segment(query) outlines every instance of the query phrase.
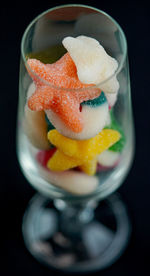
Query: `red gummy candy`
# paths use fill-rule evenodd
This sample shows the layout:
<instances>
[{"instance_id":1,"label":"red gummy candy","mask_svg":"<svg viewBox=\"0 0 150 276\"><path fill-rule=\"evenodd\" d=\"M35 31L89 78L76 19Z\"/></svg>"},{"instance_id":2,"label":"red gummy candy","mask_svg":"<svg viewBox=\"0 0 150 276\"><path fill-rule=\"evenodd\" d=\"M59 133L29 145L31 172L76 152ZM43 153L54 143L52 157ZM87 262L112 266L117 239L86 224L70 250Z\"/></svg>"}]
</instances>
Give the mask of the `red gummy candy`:
<instances>
[{"instance_id":1,"label":"red gummy candy","mask_svg":"<svg viewBox=\"0 0 150 276\"><path fill-rule=\"evenodd\" d=\"M53 148L47 151L43 150L38 152L36 156L37 161L44 167L47 168L47 166L46 166L49 159L52 157L56 150L56 148Z\"/></svg>"}]
</instances>

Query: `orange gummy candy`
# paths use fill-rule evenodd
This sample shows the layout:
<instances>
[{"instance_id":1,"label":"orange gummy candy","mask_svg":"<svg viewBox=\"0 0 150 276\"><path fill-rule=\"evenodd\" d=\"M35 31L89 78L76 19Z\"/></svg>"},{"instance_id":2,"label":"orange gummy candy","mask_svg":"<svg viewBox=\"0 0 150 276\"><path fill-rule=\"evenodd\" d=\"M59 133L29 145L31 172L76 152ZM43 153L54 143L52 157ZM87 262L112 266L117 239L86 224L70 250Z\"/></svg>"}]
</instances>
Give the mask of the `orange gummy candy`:
<instances>
[{"instance_id":1,"label":"orange gummy candy","mask_svg":"<svg viewBox=\"0 0 150 276\"><path fill-rule=\"evenodd\" d=\"M91 100L99 96L101 92L100 88L95 88L90 84L82 84L78 78L76 66L68 53L66 53L61 59L56 62L52 64L44 64L38 60L34 59L28 59L27 63L29 67L27 68L29 73L33 80L36 86L36 89L33 95L28 99L28 105L31 110L38 111L49 109L55 112L68 127L73 131L77 133L81 132L83 128L83 124L82 115L80 111L80 103L84 101ZM54 87L57 86L58 88Z\"/></svg>"}]
</instances>

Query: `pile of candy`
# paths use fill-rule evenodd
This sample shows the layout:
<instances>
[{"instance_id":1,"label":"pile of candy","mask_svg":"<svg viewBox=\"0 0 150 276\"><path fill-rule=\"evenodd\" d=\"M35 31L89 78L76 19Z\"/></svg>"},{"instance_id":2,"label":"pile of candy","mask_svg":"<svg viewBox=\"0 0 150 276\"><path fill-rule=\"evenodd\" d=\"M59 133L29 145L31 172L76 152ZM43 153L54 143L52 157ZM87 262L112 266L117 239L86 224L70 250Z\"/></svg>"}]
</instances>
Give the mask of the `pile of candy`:
<instances>
[{"instance_id":1,"label":"pile of candy","mask_svg":"<svg viewBox=\"0 0 150 276\"><path fill-rule=\"evenodd\" d=\"M50 174L52 183L61 186L60 182L63 183L63 175L65 180L65 189L69 190L67 185L71 185L68 181L77 185L74 177L80 178L80 186L84 182L88 183L87 176L94 181L96 172L112 168L118 164L121 152L124 146L125 138L122 130L116 121L113 115L112 108L116 101L119 87L115 74L118 64L116 60L108 55L102 46L95 39L84 36L80 36L76 38L70 37L65 38L62 42L67 51L59 60L51 64L45 64L36 59L30 58L27 61L27 70L33 81L28 90L27 101L25 108L25 118L24 123L25 131L31 143L40 150L37 155L37 160ZM109 79L113 74L114 76Z\"/></svg>"}]
</instances>

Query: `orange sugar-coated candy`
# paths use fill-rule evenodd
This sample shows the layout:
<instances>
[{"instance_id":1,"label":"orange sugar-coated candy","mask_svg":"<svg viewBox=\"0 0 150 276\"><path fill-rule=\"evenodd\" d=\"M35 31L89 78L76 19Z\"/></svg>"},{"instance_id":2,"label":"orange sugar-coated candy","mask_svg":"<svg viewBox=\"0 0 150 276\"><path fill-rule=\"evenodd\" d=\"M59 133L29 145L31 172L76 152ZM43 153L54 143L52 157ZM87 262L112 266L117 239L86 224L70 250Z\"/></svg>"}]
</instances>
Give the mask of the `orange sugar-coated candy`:
<instances>
[{"instance_id":1,"label":"orange sugar-coated candy","mask_svg":"<svg viewBox=\"0 0 150 276\"><path fill-rule=\"evenodd\" d=\"M72 59L69 54L70 53L66 53L66 54L59 59L59 60L52 64L44 64L40 61L36 59L29 59L28 58L27 63L29 66L28 71L31 76L35 82L39 83L41 79L47 82L51 84L52 85L63 88L69 88L74 89L88 87L92 85L90 85L81 83L77 75L77 70L75 65Z\"/></svg>"},{"instance_id":2,"label":"orange sugar-coated candy","mask_svg":"<svg viewBox=\"0 0 150 276\"><path fill-rule=\"evenodd\" d=\"M91 84L89 85L81 83L77 76L77 73L75 65L69 54L67 53L59 60L53 64L44 64L38 60L34 59L28 59L27 63L31 69L27 68L29 73L35 83L36 87L35 93L29 98L28 103L29 109L37 111L48 109L52 109L71 130L77 133L82 132L83 126L82 115L80 111L80 103L84 101L91 100L99 96L102 91L98 88L94 88ZM54 86L59 86L59 88L55 88ZM84 88L83 90L79 90L80 88ZM71 90L73 89L79 89L77 90Z\"/></svg>"}]
</instances>

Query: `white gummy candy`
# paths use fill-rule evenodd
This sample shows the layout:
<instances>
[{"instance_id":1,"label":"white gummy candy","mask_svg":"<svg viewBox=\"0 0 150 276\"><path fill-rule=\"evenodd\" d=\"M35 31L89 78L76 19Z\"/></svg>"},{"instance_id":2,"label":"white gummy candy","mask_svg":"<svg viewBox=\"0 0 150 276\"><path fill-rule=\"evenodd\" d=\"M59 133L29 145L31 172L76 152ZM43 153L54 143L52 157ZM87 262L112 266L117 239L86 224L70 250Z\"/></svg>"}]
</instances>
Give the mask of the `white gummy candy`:
<instances>
[{"instance_id":1,"label":"white gummy candy","mask_svg":"<svg viewBox=\"0 0 150 276\"><path fill-rule=\"evenodd\" d=\"M115 152L108 150L107 150L103 152L99 155L98 156L98 163L103 166L107 166L110 167L116 164L119 159L120 155L120 153L119 152Z\"/></svg>"},{"instance_id":2,"label":"white gummy candy","mask_svg":"<svg viewBox=\"0 0 150 276\"><path fill-rule=\"evenodd\" d=\"M87 105L83 105L82 108L81 115L82 113L83 125L84 125L83 129L80 133L76 133L72 131L65 125L61 119L56 113L49 109L50 110L45 110L45 112L47 116L50 121L61 134L72 139L79 140L89 139L89 138L93 137L99 133L107 124L108 126L109 118L108 104L107 102L103 104L96 107L92 107Z\"/></svg>"},{"instance_id":3,"label":"white gummy candy","mask_svg":"<svg viewBox=\"0 0 150 276\"><path fill-rule=\"evenodd\" d=\"M65 136L72 139L81 140L88 139L95 136L96 135L107 125L109 125L110 121L109 111L108 107L108 103L106 100L106 102L102 104L97 106L97 107L85 105L82 106L82 110L81 112L84 126L82 131L80 133L76 133L72 131L68 128L57 114L50 109L49 110L45 110L45 112L49 120L60 133ZM39 112L33 111L30 110L26 103L25 112L25 116L32 114L31 115L29 119L31 120L27 120L26 125L26 133L28 136L33 145L38 148L44 149L48 149L50 146L48 142L45 138L44 140L43 138L45 131L40 123L38 125L38 120L34 121L35 116L38 116ZM35 91L35 86L33 82L29 87L27 94L27 100ZM42 133L40 133L40 126L41 128Z\"/></svg>"},{"instance_id":4,"label":"white gummy candy","mask_svg":"<svg viewBox=\"0 0 150 276\"><path fill-rule=\"evenodd\" d=\"M113 107L115 104L117 100L118 92L114 92L116 93L105 93L106 99L107 97L108 105L111 107Z\"/></svg>"},{"instance_id":5,"label":"white gummy candy","mask_svg":"<svg viewBox=\"0 0 150 276\"><path fill-rule=\"evenodd\" d=\"M97 187L99 183L99 178L96 176L90 176L78 171L71 170L62 172L55 172L49 171L39 166L40 174L41 172L42 177L46 180L51 184L63 189L69 192L70 193L78 195L85 195L90 193L94 191Z\"/></svg>"},{"instance_id":6,"label":"white gummy candy","mask_svg":"<svg viewBox=\"0 0 150 276\"><path fill-rule=\"evenodd\" d=\"M77 68L77 72L79 80L83 83L90 84L94 84L98 85L100 89L107 93L112 93L117 92L119 88L119 84L115 76L114 76L104 83L103 82L113 75L117 69L119 63L115 59L108 55L104 49L96 39L84 36L79 36L75 38L69 37L64 38L62 42L64 46L67 50L72 58Z\"/></svg>"},{"instance_id":7,"label":"white gummy candy","mask_svg":"<svg viewBox=\"0 0 150 276\"><path fill-rule=\"evenodd\" d=\"M45 120L45 116L44 111L33 111L29 109L27 104L25 105L24 114L23 127L26 135L33 146L40 149L47 150L50 148L50 144L47 138L47 126ZM35 90L35 86L33 82L29 87L27 94L27 98L28 98L32 95Z\"/></svg>"}]
</instances>

